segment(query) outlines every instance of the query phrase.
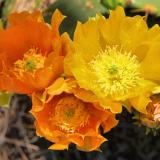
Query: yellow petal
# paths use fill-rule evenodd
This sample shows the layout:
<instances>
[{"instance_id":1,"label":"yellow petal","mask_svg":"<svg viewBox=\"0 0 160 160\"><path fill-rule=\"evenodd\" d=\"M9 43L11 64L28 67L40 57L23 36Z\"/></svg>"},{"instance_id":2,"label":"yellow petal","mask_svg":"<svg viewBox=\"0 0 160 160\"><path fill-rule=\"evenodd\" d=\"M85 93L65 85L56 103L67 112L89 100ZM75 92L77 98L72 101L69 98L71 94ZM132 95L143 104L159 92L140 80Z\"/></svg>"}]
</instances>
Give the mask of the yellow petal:
<instances>
[{"instance_id":1,"label":"yellow petal","mask_svg":"<svg viewBox=\"0 0 160 160\"><path fill-rule=\"evenodd\" d=\"M86 24L80 24L82 23L78 22L75 32L74 37L74 44L76 48L75 55L78 50L80 52L82 57L87 61L88 61L95 55L99 52L100 48L99 41L99 34L98 29L97 22L93 20L90 20L85 23Z\"/></svg>"},{"instance_id":2,"label":"yellow petal","mask_svg":"<svg viewBox=\"0 0 160 160\"><path fill-rule=\"evenodd\" d=\"M144 95L139 96L141 97L137 97L130 99L131 105L138 111L145 114L147 113L146 108L149 102L151 102L150 97L150 95L148 94Z\"/></svg>"},{"instance_id":3,"label":"yellow petal","mask_svg":"<svg viewBox=\"0 0 160 160\"><path fill-rule=\"evenodd\" d=\"M154 94L159 94L160 92L160 86L158 86L154 88L152 92Z\"/></svg>"},{"instance_id":4,"label":"yellow petal","mask_svg":"<svg viewBox=\"0 0 160 160\"><path fill-rule=\"evenodd\" d=\"M145 77L147 79L154 80L158 80L156 81L160 80L160 47L159 43L155 43L150 50L144 59L141 64L141 70L143 77Z\"/></svg>"},{"instance_id":5,"label":"yellow petal","mask_svg":"<svg viewBox=\"0 0 160 160\"><path fill-rule=\"evenodd\" d=\"M122 104L118 102L113 101L106 99L102 99L101 98L100 103L103 107L104 109L108 109L111 110L112 113L121 113L122 111Z\"/></svg>"},{"instance_id":6,"label":"yellow petal","mask_svg":"<svg viewBox=\"0 0 160 160\"><path fill-rule=\"evenodd\" d=\"M99 22L99 25L100 31L104 38L106 42L106 45L116 45L114 44L118 45L119 43L119 33L123 20L125 17L125 13L123 8L121 7L116 7L118 8L114 11L110 11L110 15L108 20L104 19L105 20L101 19Z\"/></svg>"},{"instance_id":7,"label":"yellow petal","mask_svg":"<svg viewBox=\"0 0 160 160\"><path fill-rule=\"evenodd\" d=\"M144 54L145 51L143 49L143 54L142 53L142 49L140 55L135 52L135 49L143 44L144 44L145 40L147 35L146 35L148 28L146 22L142 19L144 18L140 16L136 16L134 17L126 17L123 22L122 27L120 30L120 41L122 46L125 50L129 52L131 51L138 56L138 58ZM138 37L137 35L138 32Z\"/></svg>"},{"instance_id":8,"label":"yellow petal","mask_svg":"<svg viewBox=\"0 0 160 160\"><path fill-rule=\"evenodd\" d=\"M53 84L46 89L46 92L50 95L55 96L53 95L58 95L65 91L67 87L65 80L62 78L58 78Z\"/></svg>"},{"instance_id":9,"label":"yellow petal","mask_svg":"<svg viewBox=\"0 0 160 160\"><path fill-rule=\"evenodd\" d=\"M160 40L160 28L158 24L155 25L151 28L150 29L148 33L149 40L153 41L154 40Z\"/></svg>"},{"instance_id":10,"label":"yellow petal","mask_svg":"<svg viewBox=\"0 0 160 160\"><path fill-rule=\"evenodd\" d=\"M122 104L127 110L127 111L131 113L132 111L132 107L129 101L127 100L122 103Z\"/></svg>"}]
</instances>

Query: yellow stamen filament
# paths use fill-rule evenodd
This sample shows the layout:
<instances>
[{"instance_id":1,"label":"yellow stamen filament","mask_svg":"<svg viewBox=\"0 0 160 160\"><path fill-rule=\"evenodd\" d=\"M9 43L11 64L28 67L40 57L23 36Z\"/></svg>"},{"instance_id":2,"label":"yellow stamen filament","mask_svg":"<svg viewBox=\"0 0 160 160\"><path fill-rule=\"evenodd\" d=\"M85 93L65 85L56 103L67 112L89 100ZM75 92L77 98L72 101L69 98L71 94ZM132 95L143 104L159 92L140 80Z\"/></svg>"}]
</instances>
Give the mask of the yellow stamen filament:
<instances>
[{"instance_id":1,"label":"yellow stamen filament","mask_svg":"<svg viewBox=\"0 0 160 160\"><path fill-rule=\"evenodd\" d=\"M89 115L86 108L85 109L84 103L80 100L76 98L73 96L68 96L66 97L61 99L57 104L55 108L55 114L53 118L55 122L56 120L56 125L62 129L63 130L67 132L72 133L79 128L83 126L87 123Z\"/></svg>"},{"instance_id":2,"label":"yellow stamen filament","mask_svg":"<svg viewBox=\"0 0 160 160\"><path fill-rule=\"evenodd\" d=\"M21 76L24 72L35 73L36 70L44 67L45 57L41 55L41 53L36 49L29 49L24 55L23 59L19 60L17 60L14 64L14 70L20 74Z\"/></svg>"},{"instance_id":3,"label":"yellow stamen filament","mask_svg":"<svg viewBox=\"0 0 160 160\"><path fill-rule=\"evenodd\" d=\"M105 50L100 52L89 64L90 67L92 71L93 71L97 78L95 82L94 90L97 90L98 94L101 94L102 96L114 98L118 100L120 99L134 89L139 83L141 78L140 77L140 65L135 55L133 55L130 53L125 52L119 49L118 51L118 47L109 48L111 47L109 47Z\"/></svg>"}]
</instances>

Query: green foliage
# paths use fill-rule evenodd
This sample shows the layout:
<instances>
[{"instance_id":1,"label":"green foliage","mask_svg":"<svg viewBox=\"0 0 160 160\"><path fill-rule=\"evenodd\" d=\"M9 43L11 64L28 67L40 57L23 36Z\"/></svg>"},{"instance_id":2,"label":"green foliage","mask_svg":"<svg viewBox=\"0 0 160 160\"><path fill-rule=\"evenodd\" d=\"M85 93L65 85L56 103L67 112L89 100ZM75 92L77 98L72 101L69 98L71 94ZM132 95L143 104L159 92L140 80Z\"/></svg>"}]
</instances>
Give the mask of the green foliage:
<instances>
[{"instance_id":1,"label":"green foliage","mask_svg":"<svg viewBox=\"0 0 160 160\"><path fill-rule=\"evenodd\" d=\"M145 5L150 5L154 6L157 11L156 12L157 15L160 15L160 1L158 0L135 0L133 4L133 7L137 8L144 9Z\"/></svg>"},{"instance_id":2,"label":"green foliage","mask_svg":"<svg viewBox=\"0 0 160 160\"><path fill-rule=\"evenodd\" d=\"M154 136L156 136L160 134L160 126L158 125L157 124L156 128L150 128L146 127L145 135L146 133L146 135L151 134Z\"/></svg>"},{"instance_id":3,"label":"green foliage","mask_svg":"<svg viewBox=\"0 0 160 160\"><path fill-rule=\"evenodd\" d=\"M54 11L54 10L58 8L63 14L67 16L67 17L64 21L62 25L61 31L67 31L72 37L77 21L85 22L88 18L94 16L98 13L104 13L106 12L106 8L101 4L99 0L91 0L93 1L85 0L58 0L57 2L50 6L49 7L46 11L45 14L46 15L45 17L48 22L49 22L50 19Z\"/></svg>"},{"instance_id":4,"label":"green foliage","mask_svg":"<svg viewBox=\"0 0 160 160\"><path fill-rule=\"evenodd\" d=\"M15 3L15 0L6 0L5 3L5 4L2 11L3 19L5 19L5 21L12 8L14 3Z\"/></svg>"},{"instance_id":5,"label":"green foliage","mask_svg":"<svg viewBox=\"0 0 160 160\"><path fill-rule=\"evenodd\" d=\"M4 29L3 28L3 23L1 18L0 20L0 30Z\"/></svg>"},{"instance_id":6,"label":"green foliage","mask_svg":"<svg viewBox=\"0 0 160 160\"><path fill-rule=\"evenodd\" d=\"M108 9L115 9L118 5L125 6L125 0L101 0L101 3Z\"/></svg>"},{"instance_id":7,"label":"green foliage","mask_svg":"<svg viewBox=\"0 0 160 160\"><path fill-rule=\"evenodd\" d=\"M8 107L9 105L10 100L11 96L11 94L7 92L0 92L0 106Z\"/></svg>"}]
</instances>

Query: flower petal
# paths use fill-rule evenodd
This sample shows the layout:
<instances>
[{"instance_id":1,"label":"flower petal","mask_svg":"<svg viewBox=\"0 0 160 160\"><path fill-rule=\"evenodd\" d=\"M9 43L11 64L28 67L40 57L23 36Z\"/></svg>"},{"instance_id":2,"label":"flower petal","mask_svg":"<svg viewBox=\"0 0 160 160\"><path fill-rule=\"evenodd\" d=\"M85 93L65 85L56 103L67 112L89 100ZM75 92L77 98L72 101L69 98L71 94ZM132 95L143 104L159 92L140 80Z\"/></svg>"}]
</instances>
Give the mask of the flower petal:
<instances>
[{"instance_id":1,"label":"flower petal","mask_svg":"<svg viewBox=\"0 0 160 160\"><path fill-rule=\"evenodd\" d=\"M36 11L32 13L28 13L27 11L24 11L20 13L11 13L13 14L9 15L8 20L10 25L12 26L21 24L28 20L34 20L38 22L44 22L43 16L42 16L41 12L37 11Z\"/></svg>"},{"instance_id":2,"label":"flower petal","mask_svg":"<svg viewBox=\"0 0 160 160\"><path fill-rule=\"evenodd\" d=\"M68 144L58 144L56 143L52 145L47 149L56 150L63 150L68 149L69 142Z\"/></svg>"},{"instance_id":3,"label":"flower petal","mask_svg":"<svg viewBox=\"0 0 160 160\"><path fill-rule=\"evenodd\" d=\"M77 148L80 150L90 152L91 151L98 150L101 144L105 142L106 141L108 140L106 139L102 136L98 134L94 133L96 134L90 135L85 136L84 141L84 142L83 146L78 146Z\"/></svg>"},{"instance_id":4,"label":"flower petal","mask_svg":"<svg viewBox=\"0 0 160 160\"><path fill-rule=\"evenodd\" d=\"M146 108L149 103L150 101L151 103L150 96L151 95L146 94L148 95L142 95L139 97L137 97L130 99L130 102L135 109L142 113L146 114L147 113Z\"/></svg>"},{"instance_id":5,"label":"flower petal","mask_svg":"<svg viewBox=\"0 0 160 160\"><path fill-rule=\"evenodd\" d=\"M104 133L108 132L114 127L118 124L118 120L115 119L115 115L113 114L112 114L103 122L102 127L103 127L103 131Z\"/></svg>"},{"instance_id":6,"label":"flower petal","mask_svg":"<svg viewBox=\"0 0 160 160\"><path fill-rule=\"evenodd\" d=\"M160 54L160 49L159 42L158 42L153 45L144 59L141 64L141 70L143 75L146 79L155 80L159 81L160 79L160 64L159 62L160 56L159 52Z\"/></svg>"}]
</instances>

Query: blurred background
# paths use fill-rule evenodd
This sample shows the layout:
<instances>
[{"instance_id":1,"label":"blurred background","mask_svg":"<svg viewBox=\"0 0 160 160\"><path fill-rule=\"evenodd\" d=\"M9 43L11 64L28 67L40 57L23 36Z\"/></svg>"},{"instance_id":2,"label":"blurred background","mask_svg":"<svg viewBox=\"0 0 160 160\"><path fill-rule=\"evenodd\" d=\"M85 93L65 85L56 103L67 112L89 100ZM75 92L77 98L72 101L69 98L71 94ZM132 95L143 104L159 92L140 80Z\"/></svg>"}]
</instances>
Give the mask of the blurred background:
<instances>
[{"instance_id":1,"label":"blurred background","mask_svg":"<svg viewBox=\"0 0 160 160\"><path fill-rule=\"evenodd\" d=\"M125 109L122 114L116 116L120 121L119 125L104 136L110 141L104 143L101 147L102 152L93 152L87 153L76 150L75 146L71 145L68 151L51 151L46 149L50 146L50 142L42 138L37 137L35 133L34 123L34 119L28 112L32 105L29 97L23 95L3 93L1 91L0 96L0 160L160 160L160 135L155 136L151 133L146 135L146 128L138 126L134 118L134 115L130 115ZM132 16L138 14L146 17L146 21L150 27L157 23L160 24L160 0L0 0L0 29L2 24L6 25L8 15L13 12L20 12L26 10L31 12L35 10L41 10L47 23L51 18L52 14L56 8L60 9L63 14L67 16L60 28L61 32L67 31L72 39L77 20L78 21L84 22L89 18L87 17L95 16L96 13L100 13L107 17L110 9L114 9L119 5L124 7L127 15Z\"/></svg>"}]
</instances>

